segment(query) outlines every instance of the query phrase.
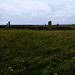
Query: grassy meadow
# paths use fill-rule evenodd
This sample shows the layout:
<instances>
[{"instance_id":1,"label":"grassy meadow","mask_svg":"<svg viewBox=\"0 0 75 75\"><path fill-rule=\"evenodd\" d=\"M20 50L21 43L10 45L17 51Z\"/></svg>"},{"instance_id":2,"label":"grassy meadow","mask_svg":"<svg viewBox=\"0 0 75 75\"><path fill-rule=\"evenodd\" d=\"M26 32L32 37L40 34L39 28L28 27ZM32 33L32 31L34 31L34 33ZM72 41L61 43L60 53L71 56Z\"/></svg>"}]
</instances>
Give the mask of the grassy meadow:
<instances>
[{"instance_id":1,"label":"grassy meadow","mask_svg":"<svg viewBox=\"0 0 75 75\"><path fill-rule=\"evenodd\" d=\"M59 30L50 31L48 30L32 30L12 29L13 30L7 29L0 29L0 75L75 75L75 30L64 30L66 31L62 30L63 31Z\"/></svg>"}]
</instances>

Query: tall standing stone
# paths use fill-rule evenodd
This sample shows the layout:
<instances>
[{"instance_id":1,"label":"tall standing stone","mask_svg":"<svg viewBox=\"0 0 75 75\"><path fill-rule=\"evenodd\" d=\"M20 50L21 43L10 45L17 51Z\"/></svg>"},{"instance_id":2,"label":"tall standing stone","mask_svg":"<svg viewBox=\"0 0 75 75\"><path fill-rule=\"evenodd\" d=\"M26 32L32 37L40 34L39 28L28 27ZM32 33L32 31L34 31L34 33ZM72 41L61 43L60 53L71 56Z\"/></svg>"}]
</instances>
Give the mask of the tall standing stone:
<instances>
[{"instance_id":1,"label":"tall standing stone","mask_svg":"<svg viewBox=\"0 0 75 75\"><path fill-rule=\"evenodd\" d=\"M10 25L10 21L9 20L8 25Z\"/></svg>"},{"instance_id":2,"label":"tall standing stone","mask_svg":"<svg viewBox=\"0 0 75 75\"><path fill-rule=\"evenodd\" d=\"M52 25L52 21L48 21L48 26L51 26Z\"/></svg>"}]
</instances>

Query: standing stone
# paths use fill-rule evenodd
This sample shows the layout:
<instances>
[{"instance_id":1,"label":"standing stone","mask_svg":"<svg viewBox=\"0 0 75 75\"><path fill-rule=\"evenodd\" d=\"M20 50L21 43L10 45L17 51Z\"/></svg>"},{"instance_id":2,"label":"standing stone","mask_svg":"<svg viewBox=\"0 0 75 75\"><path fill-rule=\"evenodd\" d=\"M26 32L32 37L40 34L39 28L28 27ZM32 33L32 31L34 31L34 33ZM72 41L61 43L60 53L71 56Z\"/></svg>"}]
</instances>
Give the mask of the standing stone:
<instances>
[{"instance_id":1,"label":"standing stone","mask_svg":"<svg viewBox=\"0 0 75 75\"><path fill-rule=\"evenodd\" d=\"M51 26L52 25L52 21L48 21L48 26Z\"/></svg>"},{"instance_id":2,"label":"standing stone","mask_svg":"<svg viewBox=\"0 0 75 75\"><path fill-rule=\"evenodd\" d=\"M9 20L8 25L10 25L10 21Z\"/></svg>"},{"instance_id":3,"label":"standing stone","mask_svg":"<svg viewBox=\"0 0 75 75\"><path fill-rule=\"evenodd\" d=\"M6 22L6 25L10 25L10 20L7 24Z\"/></svg>"}]
</instances>

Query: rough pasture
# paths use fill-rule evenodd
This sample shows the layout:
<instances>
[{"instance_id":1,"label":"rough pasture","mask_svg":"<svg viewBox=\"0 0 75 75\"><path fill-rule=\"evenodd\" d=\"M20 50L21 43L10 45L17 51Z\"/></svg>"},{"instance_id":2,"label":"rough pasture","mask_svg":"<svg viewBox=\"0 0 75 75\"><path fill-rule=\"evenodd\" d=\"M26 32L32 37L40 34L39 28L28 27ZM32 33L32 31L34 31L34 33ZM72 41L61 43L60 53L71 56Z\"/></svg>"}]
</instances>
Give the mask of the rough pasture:
<instances>
[{"instance_id":1,"label":"rough pasture","mask_svg":"<svg viewBox=\"0 0 75 75\"><path fill-rule=\"evenodd\" d=\"M11 29L13 30L7 29L8 30L4 29L0 29L0 75L75 75L75 30L57 31L35 30L23 30Z\"/></svg>"}]
</instances>

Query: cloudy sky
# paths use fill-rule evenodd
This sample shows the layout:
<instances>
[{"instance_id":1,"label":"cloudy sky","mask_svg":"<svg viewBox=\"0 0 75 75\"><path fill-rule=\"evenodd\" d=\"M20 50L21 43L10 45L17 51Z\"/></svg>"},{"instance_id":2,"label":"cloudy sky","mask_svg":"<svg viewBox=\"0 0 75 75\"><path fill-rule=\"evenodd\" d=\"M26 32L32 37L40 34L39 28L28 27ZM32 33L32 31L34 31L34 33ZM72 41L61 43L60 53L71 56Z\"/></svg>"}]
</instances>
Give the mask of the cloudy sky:
<instances>
[{"instance_id":1,"label":"cloudy sky","mask_svg":"<svg viewBox=\"0 0 75 75\"><path fill-rule=\"evenodd\" d=\"M35 25L40 24L48 24L46 23L50 20L53 21L53 24L58 24L56 23L63 24L75 24L75 0L0 0L0 24L6 24L6 22L11 21L11 24L37 24Z\"/></svg>"}]
</instances>

